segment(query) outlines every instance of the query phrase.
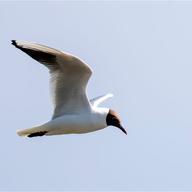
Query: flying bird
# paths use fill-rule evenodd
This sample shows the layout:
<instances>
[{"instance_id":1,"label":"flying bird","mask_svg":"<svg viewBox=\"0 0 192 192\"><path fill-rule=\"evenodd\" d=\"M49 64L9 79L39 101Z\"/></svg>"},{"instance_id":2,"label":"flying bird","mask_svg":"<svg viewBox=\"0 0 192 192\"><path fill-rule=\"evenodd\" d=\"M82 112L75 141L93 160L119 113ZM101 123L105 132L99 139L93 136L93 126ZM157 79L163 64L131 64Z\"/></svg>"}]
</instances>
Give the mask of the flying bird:
<instances>
[{"instance_id":1,"label":"flying bird","mask_svg":"<svg viewBox=\"0 0 192 192\"><path fill-rule=\"evenodd\" d=\"M50 75L50 84L52 93L54 108L52 119L46 123L42 124L42 125L27 129L17 131L19 136L33 137L46 135L47 136L51 135L72 134L78 134L91 132L95 131L100 130L109 126L114 126L118 128L126 134L128 134L121 124L119 116L114 110L106 108L100 107L99 106L102 102L114 95L108 94L97 97L93 99L89 100L86 93L86 89L88 81L92 74L92 70L87 64L77 57L65 52L42 45L35 43L25 41L17 40L12 40L12 44L17 48L24 52L40 63L44 65L49 69Z\"/></svg>"}]
</instances>

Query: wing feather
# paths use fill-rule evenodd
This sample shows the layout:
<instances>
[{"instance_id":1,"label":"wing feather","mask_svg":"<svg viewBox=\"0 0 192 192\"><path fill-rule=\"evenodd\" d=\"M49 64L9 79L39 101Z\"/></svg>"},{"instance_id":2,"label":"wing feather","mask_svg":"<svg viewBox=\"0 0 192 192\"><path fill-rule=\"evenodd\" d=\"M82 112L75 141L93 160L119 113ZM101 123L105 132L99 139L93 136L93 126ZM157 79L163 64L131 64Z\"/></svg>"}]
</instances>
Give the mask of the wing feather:
<instances>
[{"instance_id":1,"label":"wing feather","mask_svg":"<svg viewBox=\"0 0 192 192\"><path fill-rule=\"evenodd\" d=\"M92 73L92 71L90 67L78 58L72 55L63 52L40 44L23 41L17 41L13 40L12 43L13 45L27 54L37 61L43 64L49 69L51 78L50 79L50 84L52 92L53 98L54 108L53 119L62 115L67 114L81 113L86 110L90 110L90 104L86 94L86 87L89 79Z\"/></svg>"},{"instance_id":2,"label":"wing feather","mask_svg":"<svg viewBox=\"0 0 192 192\"><path fill-rule=\"evenodd\" d=\"M90 103L95 107L96 107L109 98L113 97L113 94L109 93L101 96L99 96L90 100Z\"/></svg>"}]
</instances>

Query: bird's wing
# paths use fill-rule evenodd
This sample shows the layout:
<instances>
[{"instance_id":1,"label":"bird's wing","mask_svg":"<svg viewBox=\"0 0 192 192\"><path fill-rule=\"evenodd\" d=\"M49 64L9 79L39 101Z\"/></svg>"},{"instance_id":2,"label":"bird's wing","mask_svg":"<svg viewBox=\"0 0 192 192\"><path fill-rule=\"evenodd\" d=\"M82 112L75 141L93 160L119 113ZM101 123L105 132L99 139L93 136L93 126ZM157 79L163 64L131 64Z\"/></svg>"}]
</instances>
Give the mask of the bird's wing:
<instances>
[{"instance_id":1,"label":"bird's wing","mask_svg":"<svg viewBox=\"0 0 192 192\"><path fill-rule=\"evenodd\" d=\"M109 93L110 94L107 94L94 98L90 100L90 103L95 107L96 107L103 102L109 98L113 97L113 94Z\"/></svg>"},{"instance_id":2,"label":"bird's wing","mask_svg":"<svg viewBox=\"0 0 192 192\"><path fill-rule=\"evenodd\" d=\"M82 112L90 109L90 103L87 97L86 93L86 89L87 83L92 73L92 71L90 67L78 58L64 52L41 45L24 41L17 41L13 40L12 43L14 46L26 53L34 59L46 66L49 69L51 77L50 80L50 84L52 91L53 96L54 108L53 119L62 115L67 114L81 113Z\"/></svg>"}]
</instances>

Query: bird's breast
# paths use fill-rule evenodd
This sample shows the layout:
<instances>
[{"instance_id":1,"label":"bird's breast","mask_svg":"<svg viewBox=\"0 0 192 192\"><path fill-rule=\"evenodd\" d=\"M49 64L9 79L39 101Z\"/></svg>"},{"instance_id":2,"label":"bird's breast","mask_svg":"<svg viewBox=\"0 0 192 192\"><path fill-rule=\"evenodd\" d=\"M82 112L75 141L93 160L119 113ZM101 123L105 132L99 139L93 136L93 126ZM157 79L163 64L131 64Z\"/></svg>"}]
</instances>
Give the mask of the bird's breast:
<instances>
[{"instance_id":1,"label":"bird's breast","mask_svg":"<svg viewBox=\"0 0 192 192\"><path fill-rule=\"evenodd\" d=\"M65 115L54 119L50 121L45 124L47 130L49 130L47 135L61 134L80 133L86 133L94 131L101 129L102 129L107 126L106 125L103 121L102 123L99 118L93 114L80 114L76 115Z\"/></svg>"}]
</instances>

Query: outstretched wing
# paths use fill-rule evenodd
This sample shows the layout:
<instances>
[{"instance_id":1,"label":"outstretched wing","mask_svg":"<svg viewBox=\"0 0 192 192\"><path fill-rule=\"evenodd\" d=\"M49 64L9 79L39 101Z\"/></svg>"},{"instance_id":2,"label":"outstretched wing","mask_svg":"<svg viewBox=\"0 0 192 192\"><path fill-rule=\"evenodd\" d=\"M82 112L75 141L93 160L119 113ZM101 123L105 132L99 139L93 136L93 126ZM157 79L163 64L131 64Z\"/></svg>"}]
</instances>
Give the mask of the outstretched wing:
<instances>
[{"instance_id":1,"label":"outstretched wing","mask_svg":"<svg viewBox=\"0 0 192 192\"><path fill-rule=\"evenodd\" d=\"M54 109L53 118L61 116L65 114L69 114L80 113L86 110L90 110L90 104L86 94L86 89L87 83L92 73L92 71L90 67L78 58L69 54L63 52L46 46L24 41L20 41L12 40L12 44L19 49L26 53L34 59L44 65L49 69L51 77L50 80L50 84L52 91L53 95Z\"/></svg>"},{"instance_id":2,"label":"outstretched wing","mask_svg":"<svg viewBox=\"0 0 192 192\"><path fill-rule=\"evenodd\" d=\"M109 94L111 93L107 94L91 99L90 101L93 106L96 107L103 102L109 98L113 97L113 94Z\"/></svg>"}]
</instances>

